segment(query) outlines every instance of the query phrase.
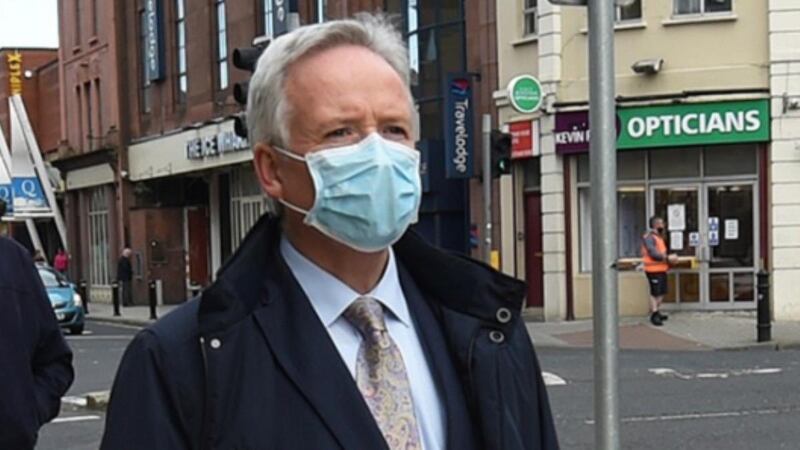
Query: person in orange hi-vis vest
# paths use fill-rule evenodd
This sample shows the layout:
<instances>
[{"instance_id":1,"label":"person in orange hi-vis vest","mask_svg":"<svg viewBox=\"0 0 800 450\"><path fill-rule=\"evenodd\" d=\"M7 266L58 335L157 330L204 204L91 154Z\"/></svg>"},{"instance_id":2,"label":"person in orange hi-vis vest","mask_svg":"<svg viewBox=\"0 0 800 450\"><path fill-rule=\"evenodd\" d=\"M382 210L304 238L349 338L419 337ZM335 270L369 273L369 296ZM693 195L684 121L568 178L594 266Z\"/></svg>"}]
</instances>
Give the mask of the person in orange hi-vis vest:
<instances>
[{"instance_id":1,"label":"person in orange hi-vis vest","mask_svg":"<svg viewBox=\"0 0 800 450\"><path fill-rule=\"evenodd\" d=\"M655 216L649 219L650 230L643 236L641 250L641 254L650 290L650 322L657 327L663 325L663 321L667 320L667 316L660 312L661 303L668 290L668 282L667 273L670 267L678 261L678 256L674 254L668 254L664 235L665 231L663 218Z\"/></svg>"}]
</instances>

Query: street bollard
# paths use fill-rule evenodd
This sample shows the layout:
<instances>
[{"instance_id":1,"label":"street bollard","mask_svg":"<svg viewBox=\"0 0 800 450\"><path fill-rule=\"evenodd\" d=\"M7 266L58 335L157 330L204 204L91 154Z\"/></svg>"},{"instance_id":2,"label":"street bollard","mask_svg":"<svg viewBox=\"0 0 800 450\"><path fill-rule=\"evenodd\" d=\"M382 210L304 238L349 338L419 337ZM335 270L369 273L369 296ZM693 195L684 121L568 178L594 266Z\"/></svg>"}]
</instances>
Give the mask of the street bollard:
<instances>
[{"instance_id":1,"label":"street bollard","mask_svg":"<svg viewBox=\"0 0 800 450\"><path fill-rule=\"evenodd\" d=\"M149 296L150 318L152 320L156 320L157 318L156 306L157 302L156 293L156 284L155 280L151 280L148 285L149 291Z\"/></svg>"},{"instance_id":2,"label":"street bollard","mask_svg":"<svg viewBox=\"0 0 800 450\"><path fill-rule=\"evenodd\" d=\"M89 314L89 290L86 281L82 279L78 283L78 292L82 300L83 308L85 314Z\"/></svg>"},{"instance_id":3,"label":"street bollard","mask_svg":"<svg viewBox=\"0 0 800 450\"><path fill-rule=\"evenodd\" d=\"M121 315L120 312L120 286L118 282L114 281L111 285L112 291L113 314L115 317L119 317Z\"/></svg>"},{"instance_id":4,"label":"street bollard","mask_svg":"<svg viewBox=\"0 0 800 450\"><path fill-rule=\"evenodd\" d=\"M757 311L757 342L766 342L771 340L771 324L770 301L769 291L770 287L769 282L769 273L762 269L757 273L757 288L758 292Z\"/></svg>"}]
</instances>

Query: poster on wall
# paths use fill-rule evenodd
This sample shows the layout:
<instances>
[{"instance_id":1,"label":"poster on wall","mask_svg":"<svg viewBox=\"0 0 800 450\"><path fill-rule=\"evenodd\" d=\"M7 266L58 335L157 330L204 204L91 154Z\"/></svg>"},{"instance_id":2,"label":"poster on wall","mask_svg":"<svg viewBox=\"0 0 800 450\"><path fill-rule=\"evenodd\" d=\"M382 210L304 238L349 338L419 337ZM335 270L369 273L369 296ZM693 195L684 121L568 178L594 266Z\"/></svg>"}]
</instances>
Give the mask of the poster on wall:
<instances>
[{"instance_id":1,"label":"poster on wall","mask_svg":"<svg viewBox=\"0 0 800 450\"><path fill-rule=\"evenodd\" d=\"M686 227L685 212L685 204L672 204L668 206L668 229L671 231L684 231Z\"/></svg>"},{"instance_id":2,"label":"poster on wall","mask_svg":"<svg viewBox=\"0 0 800 450\"><path fill-rule=\"evenodd\" d=\"M709 245L710 246L718 246L719 244L719 231L713 230L715 231L709 231L708 235Z\"/></svg>"},{"instance_id":3,"label":"poster on wall","mask_svg":"<svg viewBox=\"0 0 800 450\"><path fill-rule=\"evenodd\" d=\"M724 236L726 240L737 240L739 237L739 223L738 219L726 219L724 223L725 228L725 232Z\"/></svg>"},{"instance_id":4,"label":"poster on wall","mask_svg":"<svg viewBox=\"0 0 800 450\"><path fill-rule=\"evenodd\" d=\"M672 231L670 234L670 249L674 251L679 251L683 250L683 231Z\"/></svg>"},{"instance_id":5,"label":"poster on wall","mask_svg":"<svg viewBox=\"0 0 800 450\"><path fill-rule=\"evenodd\" d=\"M719 217L709 217L708 222L709 227L709 231L718 231L719 229Z\"/></svg>"},{"instance_id":6,"label":"poster on wall","mask_svg":"<svg viewBox=\"0 0 800 450\"><path fill-rule=\"evenodd\" d=\"M692 247L698 247L700 244L700 233L698 232L693 232L689 233L689 246Z\"/></svg>"}]
</instances>

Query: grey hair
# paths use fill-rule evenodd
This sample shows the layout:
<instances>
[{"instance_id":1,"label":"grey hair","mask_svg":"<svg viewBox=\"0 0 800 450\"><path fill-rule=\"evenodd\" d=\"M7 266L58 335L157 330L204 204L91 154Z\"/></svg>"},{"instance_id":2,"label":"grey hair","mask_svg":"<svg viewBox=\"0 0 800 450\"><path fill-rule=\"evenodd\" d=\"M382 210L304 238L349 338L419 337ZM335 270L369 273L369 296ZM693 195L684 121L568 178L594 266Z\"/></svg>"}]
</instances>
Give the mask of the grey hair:
<instances>
[{"instance_id":1,"label":"grey hair","mask_svg":"<svg viewBox=\"0 0 800 450\"><path fill-rule=\"evenodd\" d=\"M289 140L287 118L291 107L286 100L284 86L288 70L292 64L307 55L323 50L346 45L360 46L368 49L384 59L400 76L406 87L409 87L409 70L408 53L401 35L386 16L363 13L358 13L354 18L304 26L281 36L272 41L259 58L254 75L250 81L247 108L248 137L252 146L259 142L273 144L288 145ZM411 116L416 117L413 98L409 88L408 94ZM413 135L418 137L418 120L412 120Z\"/></svg>"}]
</instances>

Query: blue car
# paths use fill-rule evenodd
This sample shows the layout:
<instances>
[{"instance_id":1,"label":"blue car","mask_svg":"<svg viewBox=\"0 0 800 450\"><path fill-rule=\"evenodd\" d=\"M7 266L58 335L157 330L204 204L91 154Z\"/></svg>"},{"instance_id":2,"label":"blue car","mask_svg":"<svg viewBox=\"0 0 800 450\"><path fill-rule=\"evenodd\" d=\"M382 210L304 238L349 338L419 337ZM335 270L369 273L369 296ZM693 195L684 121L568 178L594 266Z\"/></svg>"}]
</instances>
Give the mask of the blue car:
<instances>
[{"instance_id":1,"label":"blue car","mask_svg":"<svg viewBox=\"0 0 800 450\"><path fill-rule=\"evenodd\" d=\"M82 334L84 330L84 324L85 318L81 296L77 293L75 285L69 282L61 275L51 268L46 266L39 266L38 271L45 287L50 301L57 319L61 327L69 330L71 334Z\"/></svg>"}]
</instances>

